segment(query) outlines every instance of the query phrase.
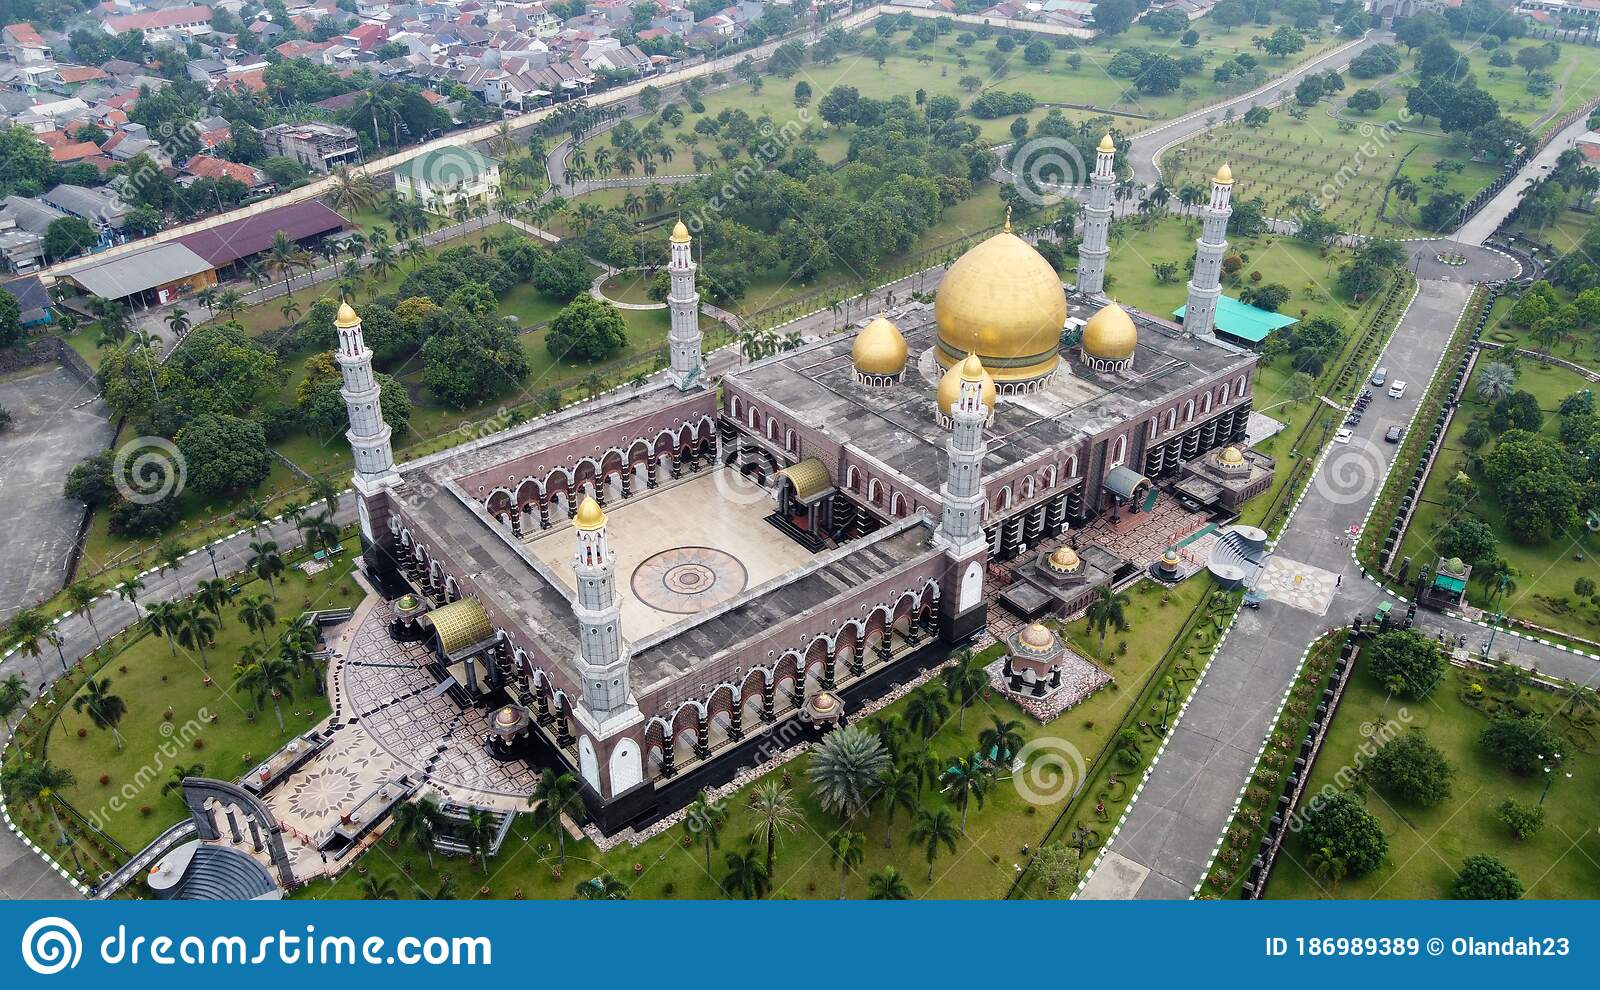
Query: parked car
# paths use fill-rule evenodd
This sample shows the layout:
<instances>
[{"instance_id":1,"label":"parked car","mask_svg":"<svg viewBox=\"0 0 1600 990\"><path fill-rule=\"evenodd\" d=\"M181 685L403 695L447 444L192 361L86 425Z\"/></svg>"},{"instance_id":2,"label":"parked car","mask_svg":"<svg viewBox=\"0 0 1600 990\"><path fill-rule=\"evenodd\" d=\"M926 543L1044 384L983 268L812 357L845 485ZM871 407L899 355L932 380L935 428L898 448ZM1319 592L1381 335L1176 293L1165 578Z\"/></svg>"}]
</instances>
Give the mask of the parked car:
<instances>
[{"instance_id":1,"label":"parked car","mask_svg":"<svg viewBox=\"0 0 1600 990\"><path fill-rule=\"evenodd\" d=\"M1334 442L1342 444L1347 444L1351 442L1353 435L1351 430L1347 428L1343 428L1338 430L1334 437Z\"/></svg>"},{"instance_id":2,"label":"parked car","mask_svg":"<svg viewBox=\"0 0 1600 990\"><path fill-rule=\"evenodd\" d=\"M1372 386L1382 386L1387 380L1387 371L1386 367L1381 367L1376 370L1371 379Z\"/></svg>"},{"instance_id":3,"label":"parked car","mask_svg":"<svg viewBox=\"0 0 1600 990\"><path fill-rule=\"evenodd\" d=\"M1390 398L1398 399L1403 397L1407 387L1407 382L1403 381L1396 381L1389 389L1388 394Z\"/></svg>"},{"instance_id":4,"label":"parked car","mask_svg":"<svg viewBox=\"0 0 1600 990\"><path fill-rule=\"evenodd\" d=\"M1392 425L1386 432L1384 438L1386 442L1393 443L1397 443L1401 440L1402 432L1401 427L1397 425Z\"/></svg>"}]
</instances>

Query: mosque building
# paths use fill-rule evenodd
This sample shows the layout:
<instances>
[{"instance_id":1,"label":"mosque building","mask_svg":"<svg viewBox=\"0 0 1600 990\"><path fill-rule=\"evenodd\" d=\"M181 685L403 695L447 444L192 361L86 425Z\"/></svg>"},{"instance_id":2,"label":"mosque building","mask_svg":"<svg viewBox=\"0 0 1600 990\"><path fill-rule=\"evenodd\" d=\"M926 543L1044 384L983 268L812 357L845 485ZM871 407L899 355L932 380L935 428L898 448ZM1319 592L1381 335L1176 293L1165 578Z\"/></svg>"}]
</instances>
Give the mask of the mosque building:
<instances>
[{"instance_id":1,"label":"mosque building","mask_svg":"<svg viewBox=\"0 0 1600 990\"><path fill-rule=\"evenodd\" d=\"M1273 463L1246 446L1257 354L1129 309L1094 292L1067 292L1058 274L1007 222L1005 229L970 249L946 271L932 304L908 303L863 325L715 376L704 363L690 234L681 222L671 236L670 371L652 381L405 464L394 464L358 316L345 305L337 321L367 574L386 597L424 603L418 626L432 631L443 670L479 704L514 710L532 765L567 767L581 780L588 813L606 834L653 821L827 723L838 722L983 630L992 600L991 570L1103 517L1137 517L1165 490L1193 505L1225 511L1270 485ZM1091 547L1059 550L1037 561L1038 579L1062 614L1078 606L1102 559Z\"/></svg>"}]
</instances>

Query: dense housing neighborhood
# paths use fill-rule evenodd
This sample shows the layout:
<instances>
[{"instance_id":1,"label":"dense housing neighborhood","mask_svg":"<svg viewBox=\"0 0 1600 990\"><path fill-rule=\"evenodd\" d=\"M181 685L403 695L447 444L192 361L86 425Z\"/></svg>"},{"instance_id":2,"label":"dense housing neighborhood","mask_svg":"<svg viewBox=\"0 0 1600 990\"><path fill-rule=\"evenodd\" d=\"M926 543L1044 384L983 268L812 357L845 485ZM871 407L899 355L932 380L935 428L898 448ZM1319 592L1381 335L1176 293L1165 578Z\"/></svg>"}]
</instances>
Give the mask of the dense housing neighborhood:
<instances>
[{"instance_id":1,"label":"dense housing neighborhood","mask_svg":"<svg viewBox=\"0 0 1600 990\"><path fill-rule=\"evenodd\" d=\"M0 566L0 895L185 900L536 898L1589 899L1600 897L1600 694L1600 358L1600 6L1527 0L516 0L0 1L0 514L25 538Z\"/></svg>"}]
</instances>

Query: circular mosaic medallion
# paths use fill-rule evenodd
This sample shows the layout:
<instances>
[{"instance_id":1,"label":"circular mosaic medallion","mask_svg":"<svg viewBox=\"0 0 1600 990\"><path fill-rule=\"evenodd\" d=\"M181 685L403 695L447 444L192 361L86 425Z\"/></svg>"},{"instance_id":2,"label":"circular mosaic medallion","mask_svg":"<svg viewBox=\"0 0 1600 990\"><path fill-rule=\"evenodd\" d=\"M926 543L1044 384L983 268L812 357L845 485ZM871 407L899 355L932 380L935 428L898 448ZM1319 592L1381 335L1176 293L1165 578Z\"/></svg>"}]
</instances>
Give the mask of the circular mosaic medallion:
<instances>
[{"instance_id":1,"label":"circular mosaic medallion","mask_svg":"<svg viewBox=\"0 0 1600 990\"><path fill-rule=\"evenodd\" d=\"M683 547L661 552L651 557L637 567L631 578L631 589L637 599L657 610L681 614L691 614L715 607L733 598L745 590L748 580L746 569L736 557L721 550L703 547Z\"/></svg>"}]
</instances>

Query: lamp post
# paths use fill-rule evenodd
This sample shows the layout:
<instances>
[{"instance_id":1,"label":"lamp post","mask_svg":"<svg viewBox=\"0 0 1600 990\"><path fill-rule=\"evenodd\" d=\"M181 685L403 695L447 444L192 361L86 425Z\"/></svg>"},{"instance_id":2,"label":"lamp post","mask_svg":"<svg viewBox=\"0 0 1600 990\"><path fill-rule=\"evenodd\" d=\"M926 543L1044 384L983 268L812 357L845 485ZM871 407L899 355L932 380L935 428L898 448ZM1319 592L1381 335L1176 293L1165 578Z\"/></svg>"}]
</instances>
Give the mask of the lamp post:
<instances>
[{"instance_id":1,"label":"lamp post","mask_svg":"<svg viewBox=\"0 0 1600 990\"><path fill-rule=\"evenodd\" d=\"M214 544L206 544L206 548L214 574L214 578L220 579L220 575L216 561L216 550Z\"/></svg>"},{"instance_id":2,"label":"lamp post","mask_svg":"<svg viewBox=\"0 0 1600 990\"><path fill-rule=\"evenodd\" d=\"M1545 778L1545 783L1538 803L1541 807L1548 794L1554 779L1554 769L1559 765L1562 754L1554 752L1551 763L1545 763L1545 756L1540 753L1539 758ZM1567 771L1565 775L1567 779L1571 779L1572 773Z\"/></svg>"},{"instance_id":3,"label":"lamp post","mask_svg":"<svg viewBox=\"0 0 1600 990\"><path fill-rule=\"evenodd\" d=\"M1499 629L1496 620L1502 624L1505 619L1503 608L1505 593L1509 583L1509 574L1502 573L1497 589L1491 596L1490 605L1494 606L1498 601L1498 607L1490 614L1490 635L1484 646L1484 655L1487 659L1492 653L1493 642Z\"/></svg>"}]
</instances>

